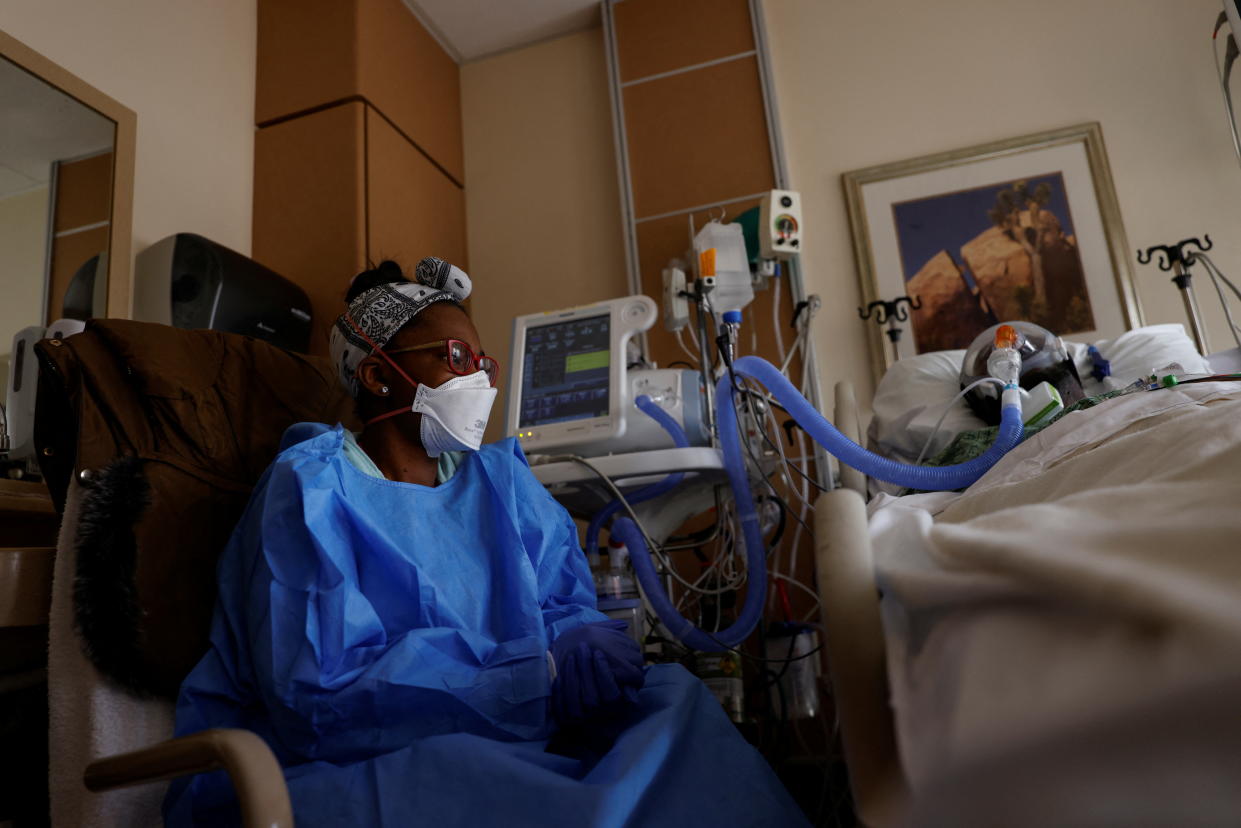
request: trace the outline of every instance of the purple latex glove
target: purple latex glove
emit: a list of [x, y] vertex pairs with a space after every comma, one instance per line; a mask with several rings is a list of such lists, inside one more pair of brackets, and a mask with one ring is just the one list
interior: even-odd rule
[[645, 678], [641, 648], [625, 631], [628, 625], [624, 621], [611, 620], [586, 624], [567, 631], [552, 642], [551, 652], [556, 665], [557, 675], [552, 687], [552, 713], [560, 724], [581, 723], [616, 711], [626, 704], [635, 702]]

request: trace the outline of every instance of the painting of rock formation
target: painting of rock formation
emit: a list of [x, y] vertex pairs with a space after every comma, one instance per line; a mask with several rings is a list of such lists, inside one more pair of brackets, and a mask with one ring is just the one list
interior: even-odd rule
[[995, 324], [996, 320], [980, 300], [977, 289], [968, 284], [961, 269], [948, 251], [943, 250], [926, 263], [907, 283], [908, 295], [918, 297], [921, 307], [911, 312], [916, 349], [918, 353], [967, 347], [977, 332]]
[[1026, 320], [1063, 335], [1096, 329], [1061, 172], [897, 203], [892, 206], [908, 296], [917, 296], [925, 306], [913, 316], [914, 337], [918, 352], [966, 347], [979, 332], [999, 321]]

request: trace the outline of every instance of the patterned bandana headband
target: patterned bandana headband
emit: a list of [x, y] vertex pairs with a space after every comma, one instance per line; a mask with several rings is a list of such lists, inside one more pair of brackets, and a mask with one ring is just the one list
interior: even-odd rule
[[434, 303], [448, 301], [462, 301], [470, 295], [472, 283], [464, 271], [436, 257], [427, 257], [420, 261], [415, 270], [415, 282], [406, 281], [379, 285], [362, 293], [351, 302], [346, 312], [338, 317], [331, 331], [330, 352], [342, 383], [355, 399], [359, 391], [356, 370], [361, 361], [373, 353], [375, 348], [383, 348], [393, 335], [417, 315]]

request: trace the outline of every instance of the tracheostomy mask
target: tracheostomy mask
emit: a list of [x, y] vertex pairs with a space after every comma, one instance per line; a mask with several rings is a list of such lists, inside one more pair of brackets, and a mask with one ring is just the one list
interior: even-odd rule
[[420, 434], [423, 446], [430, 457], [437, 457], [445, 451], [478, 450], [481, 446], [489, 415], [497, 394], [484, 371], [453, 378], [436, 387], [418, 384], [412, 407], [412, 412], [422, 414]]

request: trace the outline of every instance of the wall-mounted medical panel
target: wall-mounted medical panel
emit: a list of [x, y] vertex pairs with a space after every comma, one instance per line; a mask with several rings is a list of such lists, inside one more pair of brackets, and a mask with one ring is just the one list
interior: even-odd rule
[[367, 255], [366, 208], [366, 105], [360, 102], [351, 102], [261, 129], [256, 136], [252, 258], [301, 286], [309, 296], [313, 310], [310, 353], [327, 355], [327, 330], [340, 311], [350, 279], [365, 266]]
[[621, 82], [626, 82], [754, 50], [754, 44], [748, 0], [624, 0], [614, 5], [614, 18], [617, 35]]
[[349, 99], [362, 99], [374, 106], [458, 184], [464, 181], [459, 72], [457, 65], [400, 0], [259, 0], [256, 122], [261, 126]]
[[[759, 4], [753, 0], [608, 0], [603, 17], [612, 88], [631, 289], [653, 297], [663, 296], [663, 270], [677, 259], [691, 280], [697, 277], [691, 252], [693, 236], [712, 218], [728, 222], [759, 204], [764, 193], [788, 183], [781, 180], [778, 130], [768, 120], [769, 100], [764, 94], [765, 64], [755, 42], [761, 39], [761, 20], [751, 19]], [[796, 338], [789, 324], [802, 291], [797, 274], [779, 276], [779, 306], [773, 314], [777, 282], [768, 280], [744, 311], [739, 353], [757, 354], [778, 365]], [[688, 352], [659, 324], [646, 333], [647, 357], [665, 368], [696, 361], [697, 315], [691, 312], [690, 323], [680, 334]], [[810, 560], [802, 557], [796, 577], [813, 582]], [[773, 557], [788, 554], [797, 531], [788, 532]], [[790, 375], [800, 379], [805, 364], [797, 357], [790, 363]], [[715, 337], [714, 325], [707, 323], [707, 337]], [[783, 350], [776, 342], [777, 328], [783, 336]], [[795, 605], [805, 603], [800, 596], [792, 596]], [[795, 613], [805, 612], [809, 606], [796, 606]]]

